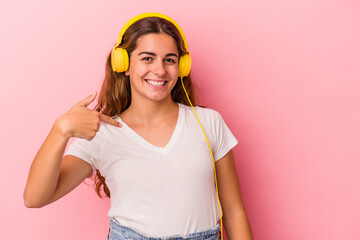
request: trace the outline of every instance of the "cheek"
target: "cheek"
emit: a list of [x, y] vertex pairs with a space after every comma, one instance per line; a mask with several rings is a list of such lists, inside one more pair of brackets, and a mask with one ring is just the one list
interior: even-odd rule
[[134, 76], [141, 76], [147, 73], [149, 70], [146, 64], [133, 63], [130, 68], [129, 73], [130, 71], [130, 77], [131, 75]]
[[173, 75], [177, 76], [179, 71], [178, 70], [178, 65], [175, 65], [168, 68], [168, 74], [169, 72], [172, 76]]

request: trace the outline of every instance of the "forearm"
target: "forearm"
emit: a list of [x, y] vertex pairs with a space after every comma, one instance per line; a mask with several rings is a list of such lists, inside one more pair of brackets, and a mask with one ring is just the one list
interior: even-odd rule
[[68, 141], [69, 137], [65, 137], [58, 128], [56, 128], [54, 123], [54, 125], [46, 139], [40, 148], [34, 159], [30, 169], [26, 186], [24, 192], [24, 202], [27, 207], [41, 207], [47, 203], [51, 198], [56, 188], [59, 176], [62, 158]]
[[251, 229], [245, 212], [240, 213], [235, 215], [229, 216], [228, 217], [224, 215], [223, 220], [224, 227], [229, 240], [253, 240], [253, 237]]

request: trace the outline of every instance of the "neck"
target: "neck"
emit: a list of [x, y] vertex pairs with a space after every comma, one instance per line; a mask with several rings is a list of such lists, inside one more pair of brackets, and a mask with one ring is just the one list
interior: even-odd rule
[[146, 101], [132, 101], [128, 109], [127, 109], [121, 114], [125, 117], [135, 123], [139, 123], [147, 125], [155, 124], [163, 119], [178, 113], [178, 104], [171, 100], [163, 101], [158, 101], [160, 102], [150, 100]]

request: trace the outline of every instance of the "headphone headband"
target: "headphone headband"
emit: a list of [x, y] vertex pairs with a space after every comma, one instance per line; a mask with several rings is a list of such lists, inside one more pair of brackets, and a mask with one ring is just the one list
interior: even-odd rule
[[139, 20], [149, 17], [157, 17], [162, 18], [169, 21], [170, 22], [175, 25], [175, 26], [179, 32], [184, 43], [186, 51], [188, 51], [188, 46], [186, 41], [185, 36], [182, 30], [178, 24], [172, 19], [164, 14], [152, 12], [148, 12], [150, 13], [144, 13], [136, 16], [129, 20], [124, 26], [120, 32], [119, 36], [116, 42], [116, 46], [115, 47], [119, 46], [121, 44], [123, 36], [127, 29], [133, 24]]

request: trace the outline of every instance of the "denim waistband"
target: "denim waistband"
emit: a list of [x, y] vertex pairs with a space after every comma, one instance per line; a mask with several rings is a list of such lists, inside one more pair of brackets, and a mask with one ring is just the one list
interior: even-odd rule
[[213, 227], [207, 230], [199, 232], [192, 233], [187, 235], [175, 235], [160, 237], [149, 237], [142, 233], [129, 227], [123, 226], [119, 224], [115, 218], [110, 218], [110, 224], [108, 236], [108, 240], [135, 240], [180, 240], [184, 239], [191, 240], [216, 240], [220, 239], [220, 235], [221, 233], [219, 224], [217, 224]]

